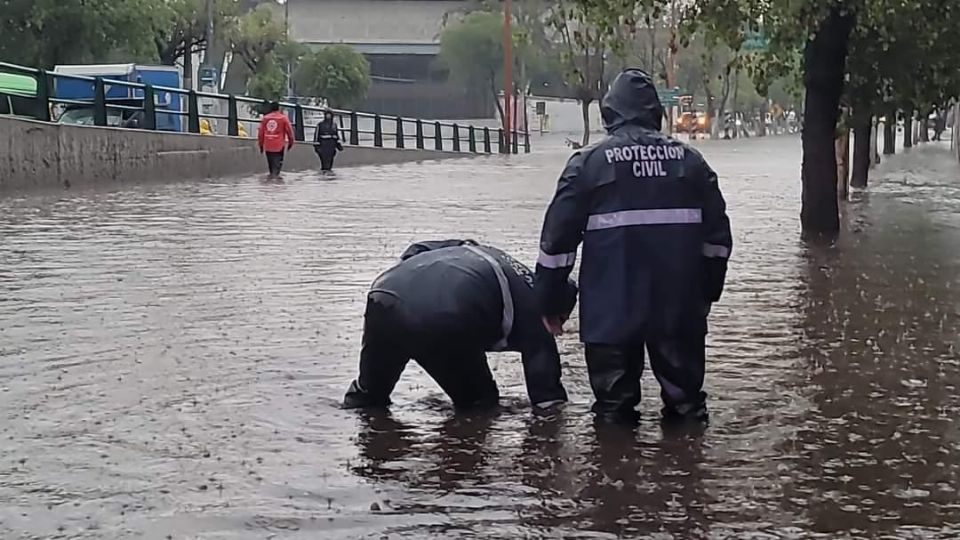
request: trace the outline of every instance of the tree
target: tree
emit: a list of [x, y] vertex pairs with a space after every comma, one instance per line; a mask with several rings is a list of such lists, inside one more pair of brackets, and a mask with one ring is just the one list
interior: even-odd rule
[[274, 53], [286, 43], [286, 33], [283, 24], [273, 19], [273, 12], [266, 6], [261, 6], [239, 18], [228, 32], [228, 41], [235, 57], [239, 58], [248, 71], [247, 82], [247, 90], [251, 95], [267, 99], [276, 99], [283, 95], [286, 82], [284, 72]]
[[[721, 30], [729, 43], [745, 27], [753, 31], [764, 30], [770, 39], [770, 45], [754, 73], [756, 80], [768, 80], [798, 52], [802, 52], [802, 71], [805, 90], [802, 179], [803, 185], [803, 206], [800, 219], [806, 232], [832, 234], [839, 232], [839, 210], [836, 198], [835, 152], [832, 137], [836, 133], [841, 95], [853, 111], [855, 147], [861, 149], [861, 160], [855, 151], [854, 174], [857, 182], [865, 182], [864, 164], [869, 167], [869, 160], [862, 159], [863, 149], [870, 149], [865, 141], [867, 119], [882, 113], [894, 123], [897, 108], [921, 110], [956, 93], [960, 45], [956, 31], [960, 9], [956, 3], [939, 0], [809, 0], [802, 2], [790, 0], [694, 0], [697, 23], [710, 25]], [[856, 143], [858, 131], [862, 142]]]
[[273, 13], [267, 6], [261, 6], [241, 17], [229, 31], [228, 38], [231, 49], [236, 56], [241, 60], [251, 73], [257, 73], [261, 63], [269, 60], [273, 52], [286, 41], [286, 34], [284, 26], [281, 22], [274, 20]]
[[6, 59], [47, 68], [60, 64], [97, 62], [116, 56], [119, 50], [128, 58], [144, 59], [153, 57], [150, 37], [159, 12], [158, 5], [150, 0], [9, 0], [4, 3], [0, 24], [0, 50]]
[[299, 94], [326, 98], [331, 106], [341, 108], [356, 104], [364, 98], [371, 82], [369, 63], [363, 55], [346, 45], [335, 45], [321, 48], [302, 57], [294, 74], [294, 80]]
[[695, 0], [693, 24], [705, 24], [732, 46], [738, 47], [743, 42], [746, 31], [765, 32], [769, 39], [768, 49], [752, 69], [760, 87], [789, 67], [797, 52], [801, 52], [803, 79], [806, 92], [804, 103], [803, 156], [801, 168], [802, 194], [801, 222], [805, 232], [833, 234], [839, 231], [839, 208], [837, 196], [835, 135], [846, 73], [845, 69], [850, 35], [857, 21], [855, 11], [846, 3], [842, 4], [833, 0], [812, 0], [808, 2], [793, 2], [789, 0]]
[[599, 12], [594, 10], [586, 3], [567, 0], [557, 0], [550, 12], [548, 22], [554, 33], [560, 49], [560, 58], [567, 84], [574, 96], [581, 104], [583, 123], [583, 135], [581, 144], [585, 146], [589, 144], [591, 132], [589, 111], [591, 103], [600, 99], [607, 85], [606, 56], [608, 41], [605, 32], [604, 20]]
[[153, 36], [154, 43], [160, 64], [175, 66], [178, 61], [183, 60], [184, 72], [184, 85], [188, 88], [192, 87], [193, 65], [192, 60], [194, 54], [209, 48], [209, 34], [212, 27], [227, 30], [226, 22], [233, 19], [237, 13], [237, 5], [235, 0], [165, 0], [160, 4], [161, 14], [156, 18]]
[[286, 76], [281, 66], [271, 56], [258, 63], [258, 71], [254, 73], [248, 78], [247, 87], [247, 92], [250, 96], [262, 99], [266, 101], [274, 101], [279, 100], [284, 96], [286, 88]]
[[479, 11], [468, 14], [458, 23], [444, 29], [441, 35], [440, 59], [449, 71], [451, 78], [468, 89], [483, 89], [496, 105], [502, 125], [505, 125], [505, 113], [499, 99], [499, 83], [502, 78], [503, 58], [503, 16], [492, 12]]

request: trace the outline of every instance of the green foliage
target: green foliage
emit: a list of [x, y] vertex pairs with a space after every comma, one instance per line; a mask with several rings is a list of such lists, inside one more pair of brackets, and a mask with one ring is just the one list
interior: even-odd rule
[[[208, 10], [208, 0], [164, 0], [157, 3], [159, 13], [154, 22], [153, 38], [159, 61], [167, 65], [173, 65], [188, 54], [199, 52], [207, 46], [208, 35], [211, 24], [210, 10]], [[239, 7], [236, 0], [213, 0], [212, 21], [215, 31], [227, 30], [238, 14]]]
[[614, 18], [621, 17], [598, 9], [599, 0], [558, 0], [550, 10], [547, 21], [558, 44], [560, 62], [566, 82], [576, 98], [586, 105], [602, 97], [607, 77], [605, 57], [611, 43], [619, 44], [622, 37], [622, 32], [611, 30]]
[[294, 79], [298, 94], [326, 98], [331, 106], [339, 108], [351, 106], [364, 99], [371, 82], [370, 66], [365, 57], [348, 46], [336, 45], [321, 48], [300, 58], [299, 64], [294, 75]]
[[284, 95], [287, 84], [283, 59], [279, 58], [280, 53], [291, 55], [295, 48], [287, 45], [286, 30], [283, 23], [274, 19], [272, 10], [265, 6], [260, 6], [238, 18], [227, 32], [227, 40], [235, 58], [240, 60], [248, 72], [247, 91], [251, 96], [270, 100], [280, 98]]
[[141, 59], [154, 57], [155, 52], [152, 35], [155, 22], [160, 16], [161, 7], [151, 0], [7, 0], [0, 9], [0, 54], [6, 60], [49, 68], [57, 64], [95, 62], [116, 56], [116, 51], [124, 51], [129, 57]]
[[259, 73], [259, 67], [262, 63], [273, 60], [272, 53], [286, 42], [286, 31], [283, 23], [274, 19], [272, 10], [266, 6], [261, 6], [240, 17], [237, 22], [229, 31], [227, 37], [232, 51], [245, 65], [251, 73]]
[[286, 87], [286, 78], [283, 69], [271, 59], [267, 59], [258, 65], [258, 71], [253, 74], [249, 79], [247, 85], [247, 92], [249, 96], [259, 98], [270, 101], [275, 100], [279, 100], [284, 96]]
[[501, 76], [503, 64], [503, 21], [502, 16], [492, 12], [481, 11], [468, 14], [460, 23], [444, 29], [441, 35], [440, 59], [449, 71], [451, 78], [466, 87], [491, 89], [496, 94], [498, 80]]
[[[498, 92], [502, 85], [503, 6], [498, 2], [479, 2], [467, 8], [466, 21], [447, 21], [450, 26], [446, 29], [452, 33], [451, 38], [457, 41], [478, 43], [490, 54], [484, 54], [489, 68], [485, 72], [471, 65], [474, 61], [471, 49], [452, 42], [445, 57], [441, 53], [441, 61], [455, 80], [467, 88], [488, 88], [492, 68], [494, 85]], [[560, 71], [558, 54], [545, 23], [545, 17], [552, 0], [519, 0], [513, 3], [514, 8], [512, 20], [514, 65], [513, 78], [515, 87], [519, 92], [529, 87], [558, 86], [562, 84], [557, 75]], [[474, 27], [471, 31], [461, 27], [467, 22]]]
[[695, 0], [686, 17], [688, 31], [695, 29], [714, 35], [735, 48], [742, 42], [746, 30], [761, 30], [772, 40], [768, 50], [751, 58], [748, 63], [749, 69], [762, 92], [776, 78], [787, 77], [798, 81], [802, 72], [802, 51], [819, 29], [832, 8], [853, 15], [856, 21], [849, 44], [845, 102], [854, 108], [856, 117], [867, 118], [892, 106], [905, 109], [933, 107], [946, 102], [960, 87], [960, 34], [956, 30], [960, 24], [960, 3], [937, 0], [848, 0], [838, 3], [832, 0]]

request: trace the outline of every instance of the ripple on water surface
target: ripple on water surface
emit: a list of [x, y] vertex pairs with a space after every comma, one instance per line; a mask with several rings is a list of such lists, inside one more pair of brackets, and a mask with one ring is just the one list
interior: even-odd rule
[[703, 146], [722, 179], [738, 241], [726, 295], [713, 312], [708, 382], [713, 418], [707, 431], [662, 431], [657, 424], [657, 387], [647, 375], [641, 428], [635, 433], [595, 428], [589, 415], [590, 393], [579, 343], [568, 334], [561, 344], [571, 405], [555, 416], [533, 416], [526, 405], [520, 367], [514, 355], [496, 355], [490, 360], [504, 396], [504, 409], [491, 415], [455, 416], [436, 386], [415, 366], [407, 370], [390, 415], [358, 415], [335, 408], [354, 372], [364, 295], [368, 283], [411, 241], [431, 237], [473, 237], [501, 246], [526, 261], [535, 259], [539, 222], [566, 154], [559, 148], [528, 156], [342, 170], [332, 179], [289, 173], [285, 184], [263, 184], [256, 177], [0, 198], [0, 534], [10, 538], [362, 538], [955, 538], [960, 532], [958, 400], [960, 173], [940, 148], [899, 156], [879, 170], [870, 190], [845, 208], [846, 236], [833, 246], [802, 245], [797, 236], [799, 144], [791, 138]]

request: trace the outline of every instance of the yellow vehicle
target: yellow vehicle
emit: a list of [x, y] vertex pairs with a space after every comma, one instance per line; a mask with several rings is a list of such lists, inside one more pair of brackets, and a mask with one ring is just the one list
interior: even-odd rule
[[699, 111], [688, 111], [680, 114], [675, 121], [673, 130], [677, 133], [686, 133], [690, 134], [707, 133], [710, 131], [710, 122], [705, 112]]

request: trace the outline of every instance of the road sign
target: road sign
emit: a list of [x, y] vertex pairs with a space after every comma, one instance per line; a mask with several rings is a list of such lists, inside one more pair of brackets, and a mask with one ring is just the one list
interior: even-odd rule
[[759, 52], [766, 51], [769, 46], [769, 38], [766, 36], [759, 32], [747, 32], [742, 47], [743, 50], [749, 52]]
[[683, 91], [678, 87], [672, 88], [665, 88], [658, 91], [658, 94], [662, 105], [666, 107], [679, 105], [680, 96], [683, 95]]
[[199, 78], [202, 84], [211, 86], [216, 85], [218, 78], [218, 73], [216, 67], [202, 67], [199, 71]]

